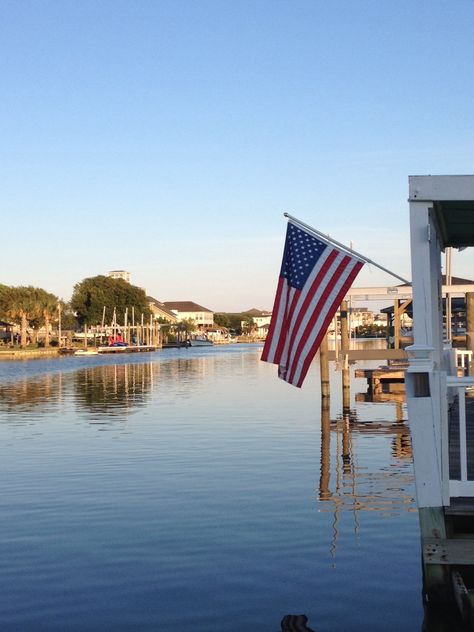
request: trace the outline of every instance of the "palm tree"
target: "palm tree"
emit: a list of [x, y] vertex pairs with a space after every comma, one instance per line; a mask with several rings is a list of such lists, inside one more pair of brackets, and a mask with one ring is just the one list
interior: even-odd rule
[[20, 347], [26, 346], [27, 332], [28, 322], [37, 316], [38, 312], [38, 302], [36, 296], [36, 291], [34, 287], [30, 286], [19, 286], [15, 287], [9, 287], [4, 298], [6, 316], [21, 324], [21, 340]]
[[184, 338], [185, 340], [189, 338], [191, 334], [195, 331], [196, 327], [195, 321], [189, 318], [188, 319], [184, 319], [177, 324], [178, 336], [179, 340], [179, 332], [184, 333]]
[[49, 336], [50, 322], [57, 312], [59, 299], [54, 295], [38, 287], [35, 292], [38, 306], [38, 311], [44, 323], [46, 333], [45, 338], [45, 347], [49, 347]]

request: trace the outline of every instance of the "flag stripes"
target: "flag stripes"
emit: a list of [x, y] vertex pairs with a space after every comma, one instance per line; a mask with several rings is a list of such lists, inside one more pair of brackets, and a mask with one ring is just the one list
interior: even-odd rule
[[301, 387], [312, 360], [319, 347], [331, 320], [350, 286], [363, 265], [361, 260], [346, 253], [328, 243], [289, 223], [281, 271], [274, 303], [272, 319], [262, 355], [262, 360], [279, 365], [279, 377], [293, 385]]

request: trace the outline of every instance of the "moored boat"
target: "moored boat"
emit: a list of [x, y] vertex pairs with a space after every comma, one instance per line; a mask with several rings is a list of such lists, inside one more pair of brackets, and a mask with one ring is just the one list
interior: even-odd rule
[[98, 354], [98, 350], [96, 349], [76, 349], [78, 350], [74, 351], [74, 355], [81, 356], [99, 355]]
[[205, 336], [195, 336], [189, 339], [189, 346], [193, 347], [212, 346], [213, 346], [214, 342]]

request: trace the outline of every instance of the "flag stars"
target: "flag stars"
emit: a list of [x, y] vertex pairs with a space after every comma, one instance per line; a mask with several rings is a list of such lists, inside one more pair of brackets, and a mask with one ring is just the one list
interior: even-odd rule
[[304, 285], [321, 255], [322, 255], [326, 248], [326, 244], [320, 241], [305, 231], [300, 229], [293, 224], [289, 224], [285, 256], [282, 266], [282, 273], [287, 279], [290, 286], [301, 289]]

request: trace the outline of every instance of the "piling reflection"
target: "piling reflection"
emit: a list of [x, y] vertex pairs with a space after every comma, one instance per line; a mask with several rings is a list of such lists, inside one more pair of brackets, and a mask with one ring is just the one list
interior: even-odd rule
[[[392, 482], [395, 475], [399, 484], [395, 486], [400, 493], [390, 499], [389, 505], [405, 510], [415, 510], [412, 495], [403, 493], [403, 489], [411, 484], [413, 475], [398, 467], [404, 460], [411, 464], [412, 452], [409, 430], [403, 418], [403, 408], [397, 404], [397, 421], [393, 423], [387, 422], [360, 422], [355, 411], [351, 410], [332, 421], [328, 405], [321, 408], [321, 454], [319, 496], [320, 502], [329, 500], [367, 511], [385, 510], [384, 503], [378, 501], [378, 494], [375, 488], [378, 476], [384, 481], [390, 475]], [[381, 472], [368, 473], [357, 466], [354, 442], [356, 436], [375, 439], [381, 435], [392, 435], [391, 448], [392, 462]], [[330, 485], [331, 473], [331, 443], [335, 454], [334, 468], [335, 480], [332, 490]], [[380, 495], [386, 495], [386, 486], [380, 485]], [[368, 493], [366, 485], [359, 486], [370, 481], [370, 493]]]
[[[411, 440], [404, 413], [403, 398], [391, 397], [396, 418], [394, 422], [359, 421], [356, 410], [345, 410], [336, 420], [331, 420], [328, 402], [321, 409], [321, 455], [318, 499], [321, 503], [321, 511], [332, 512], [332, 537], [328, 548], [335, 568], [343, 512], [352, 513], [354, 536], [360, 536], [360, 512], [381, 512], [390, 517], [402, 512], [416, 512], [415, 501], [411, 493], [413, 485]], [[436, 604], [424, 603], [425, 616], [420, 632], [450, 632], [455, 629], [464, 632], [470, 629], [461, 619], [455, 604], [440, 611]], [[362, 440], [376, 441], [381, 435], [391, 437], [390, 460], [385, 467], [371, 472], [359, 466], [357, 456], [357, 443]]]
[[[340, 514], [344, 511], [352, 513], [354, 534], [359, 534], [359, 512], [382, 512], [388, 516], [395, 515], [400, 512], [416, 512], [416, 507], [412, 494], [413, 476], [411, 468], [412, 451], [409, 430], [405, 422], [402, 403], [396, 402], [396, 422], [364, 422], [359, 420], [355, 410], [347, 409], [336, 420], [331, 420], [328, 404], [321, 406], [321, 453], [319, 491], [318, 498], [321, 503], [320, 511], [333, 513], [333, 534], [330, 548], [334, 566], [336, 556], [339, 533]], [[382, 436], [391, 436], [391, 461], [382, 468], [371, 471], [358, 465], [356, 445], [360, 441], [376, 441]]]
[[130, 364], [121, 364], [105, 365], [98, 367], [88, 368], [73, 374], [75, 399], [77, 408], [95, 414], [104, 414], [114, 416], [129, 412], [134, 408], [143, 407], [146, 403], [154, 382], [154, 365], [150, 363]]

